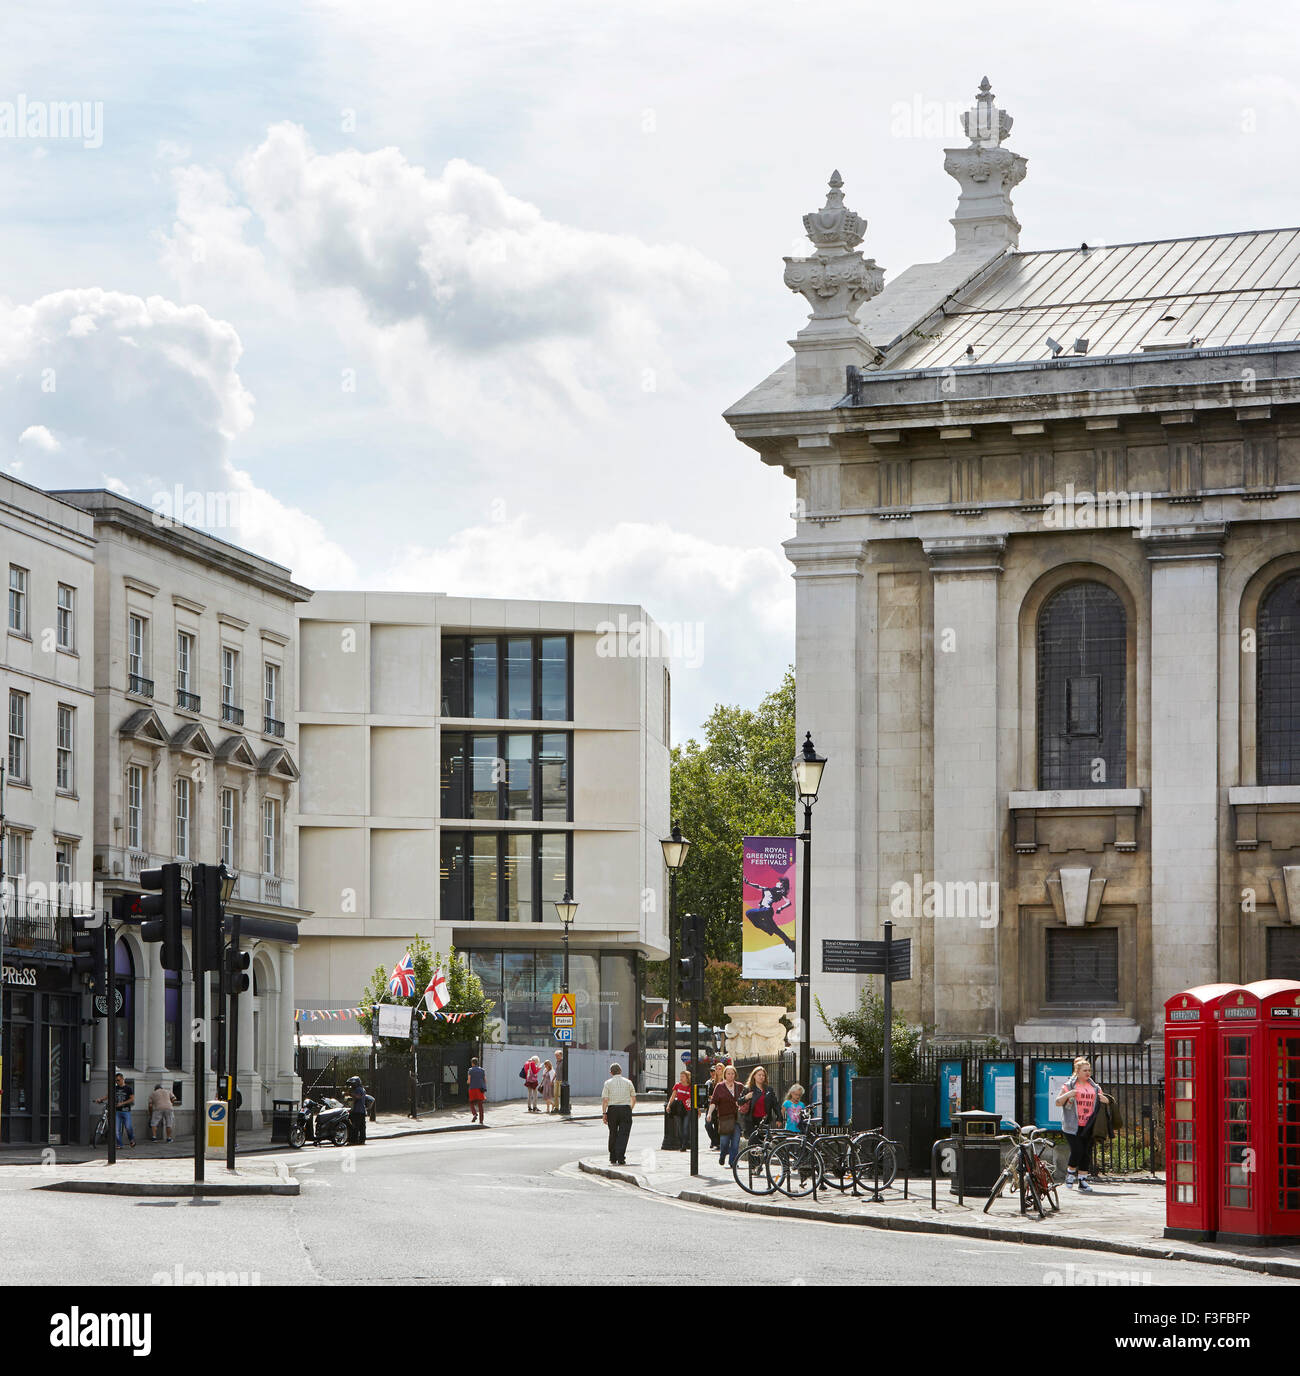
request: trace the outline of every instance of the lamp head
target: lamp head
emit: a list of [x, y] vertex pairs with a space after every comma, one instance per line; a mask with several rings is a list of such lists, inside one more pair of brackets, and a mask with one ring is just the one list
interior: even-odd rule
[[793, 761], [792, 774], [800, 800], [809, 806], [816, 801], [824, 768], [827, 760], [817, 754], [809, 731], [806, 735], [803, 745]]
[[576, 918], [576, 913], [579, 906], [578, 902], [572, 899], [567, 888], [562, 899], [554, 904], [557, 916], [567, 930]]
[[671, 873], [680, 870], [684, 864], [692, 842], [683, 837], [678, 823], [674, 821], [670, 838], [661, 840], [665, 865]]

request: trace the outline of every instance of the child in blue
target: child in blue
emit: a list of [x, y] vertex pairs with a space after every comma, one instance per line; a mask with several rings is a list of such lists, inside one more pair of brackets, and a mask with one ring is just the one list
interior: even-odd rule
[[804, 1090], [800, 1084], [792, 1084], [789, 1089], [787, 1098], [782, 1102], [783, 1127], [788, 1131], [803, 1132], [806, 1109], [802, 1102]]

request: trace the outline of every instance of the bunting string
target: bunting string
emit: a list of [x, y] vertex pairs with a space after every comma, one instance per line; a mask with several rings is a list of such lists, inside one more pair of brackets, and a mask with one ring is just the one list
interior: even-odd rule
[[358, 1007], [330, 1009], [295, 1009], [295, 1021], [311, 1021], [322, 1020], [333, 1021], [358, 1018], [364, 1010]]

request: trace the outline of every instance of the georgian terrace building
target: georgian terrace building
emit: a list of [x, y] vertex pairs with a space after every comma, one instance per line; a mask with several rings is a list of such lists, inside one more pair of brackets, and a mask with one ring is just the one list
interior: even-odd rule
[[[240, 998], [239, 1079], [245, 1109], [256, 1124], [275, 1098], [297, 1098], [294, 1068], [294, 945], [303, 911], [298, 902], [297, 845], [296, 607], [312, 595], [285, 568], [107, 490], [52, 493], [87, 514], [94, 526], [95, 643], [94, 878], [102, 882], [105, 907], [117, 893], [138, 893], [140, 871], [167, 862], [224, 864], [239, 877], [227, 910], [283, 923], [283, 938], [243, 942], [252, 955], [250, 997]], [[183, 1084], [181, 1122], [188, 1133], [193, 1100], [189, 978], [162, 971], [159, 944], [140, 942], [138, 927], [126, 927], [118, 944], [117, 976], [125, 991], [123, 1015], [115, 1019], [118, 1067], [135, 1082], [139, 1104], [157, 1082]], [[94, 1066], [106, 1066], [105, 1021], [95, 1023]]]
[[[813, 939], [878, 937], [887, 916], [914, 945], [914, 978], [894, 991], [906, 1015], [949, 1035], [1142, 1041], [1159, 1030], [1161, 1002], [1182, 987], [1300, 972], [1300, 230], [1265, 230], [1138, 243], [1021, 252], [1011, 197], [1027, 161], [1005, 145], [1012, 124], [985, 83], [965, 122], [968, 146], [946, 150], [944, 169], [960, 183], [953, 254], [891, 280], [859, 251], [867, 223], [848, 208], [836, 173], [824, 208], [804, 217], [813, 252], [787, 261], [785, 283], [813, 308], [788, 360], [725, 414], [739, 439], [795, 480], [800, 521], [786, 548], [797, 585], [798, 725], [830, 760], [814, 815]], [[854, 1002], [859, 981], [818, 972], [813, 987], [830, 1014]]]

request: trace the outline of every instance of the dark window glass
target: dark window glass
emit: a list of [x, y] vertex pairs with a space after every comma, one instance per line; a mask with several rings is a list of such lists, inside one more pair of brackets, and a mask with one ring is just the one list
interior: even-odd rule
[[515, 833], [504, 836], [505, 852], [505, 920], [519, 922], [530, 922], [534, 920], [534, 865], [533, 861], [534, 837], [530, 834]]
[[534, 714], [533, 691], [533, 642], [531, 638], [506, 640], [506, 670], [507, 718], [514, 720], [531, 720]]
[[440, 903], [440, 921], [460, 921], [466, 919], [466, 858], [464, 833], [442, 832], [441, 839], [440, 879], [441, 890]]
[[495, 1012], [499, 1013], [502, 996], [502, 953], [498, 951], [492, 952], [475, 952], [469, 953], [471, 971], [478, 976], [482, 984], [486, 997], [497, 1005]]
[[135, 975], [133, 958], [126, 942], [119, 939], [115, 944], [115, 970], [118, 990], [123, 994], [122, 1016], [115, 1017], [116, 1057], [119, 1068], [134, 1065], [134, 1009]]
[[441, 739], [441, 792], [440, 815], [447, 818], [465, 818], [465, 782], [466, 778], [465, 739], [464, 733], [444, 732]]
[[625, 954], [602, 954], [600, 958], [600, 1028], [598, 1040], [601, 1048], [623, 1054], [625, 1073], [634, 1080], [640, 1068], [636, 1062], [637, 1044], [636, 1011], [636, 977], [633, 957]]
[[1082, 583], [1066, 587], [1049, 598], [1040, 613], [1037, 640], [1038, 774], [1040, 789], [1122, 788], [1126, 783], [1126, 620], [1123, 606], [1115, 592], [1098, 583]]
[[472, 761], [471, 766], [471, 801], [470, 814], [475, 820], [497, 820], [500, 814], [499, 800], [501, 777], [498, 753], [499, 743], [497, 735], [476, 735], [471, 738]]
[[533, 820], [532, 755], [534, 738], [530, 735], [514, 734], [505, 737], [506, 786], [507, 790], [506, 817], [512, 820]]
[[569, 778], [568, 753], [569, 737], [558, 732], [540, 736], [539, 748], [540, 820], [568, 821]]
[[566, 889], [571, 889], [571, 878], [568, 865], [568, 837], [563, 833], [549, 833], [540, 835], [540, 859], [542, 911], [548, 921], [556, 921], [553, 904], [561, 899]]
[[442, 715], [453, 717], [464, 717], [466, 713], [466, 666], [465, 662], [466, 644], [464, 637], [444, 637], [442, 644], [441, 677], [442, 681]]
[[1270, 928], [1266, 930], [1266, 978], [1300, 980], [1300, 927]]
[[1067, 683], [1067, 730], [1070, 735], [1099, 737], [1101, 733], [1101, 678], [1097, 675], [1071, 677]]
[[470, 656], [472, 687], [472, 716], [478, 718], [498, 718], [498, 643], [495, 638], [485, 639], [475, 639], [470, 642]]
[[471, 916], [476, 921], [496, 921], [499, 916], [499, 893], [498, 835], [494, 833], [471, 833], [469, 837], [470, 851], [470, 876]]
[[568, 646], [567, 637], [546, 637], [540, 640], [541, 720], [570, 720]]
[[535, 956], [535, 969], [536, 995], [540, 998], [545, 997], [548, 1001], [553, 993], [564, 992], [563, 979], [563, 956], [561, 952], [548, 952], [538, 951]]
[[1261, 601], [1258, 619], [1257, 757], [1259, 785], [1286, 785], [1300, 782], [1300, 575], [1292, 575], [1275, 584]]
[[1046, 933], [1046, 1000], [1049, 1005], [1088, 1008], [1112, 1006], [1119, 1002], [1118, 954], [1118, 928], [1094, 928], [1072, 929], [1049, 928]]

